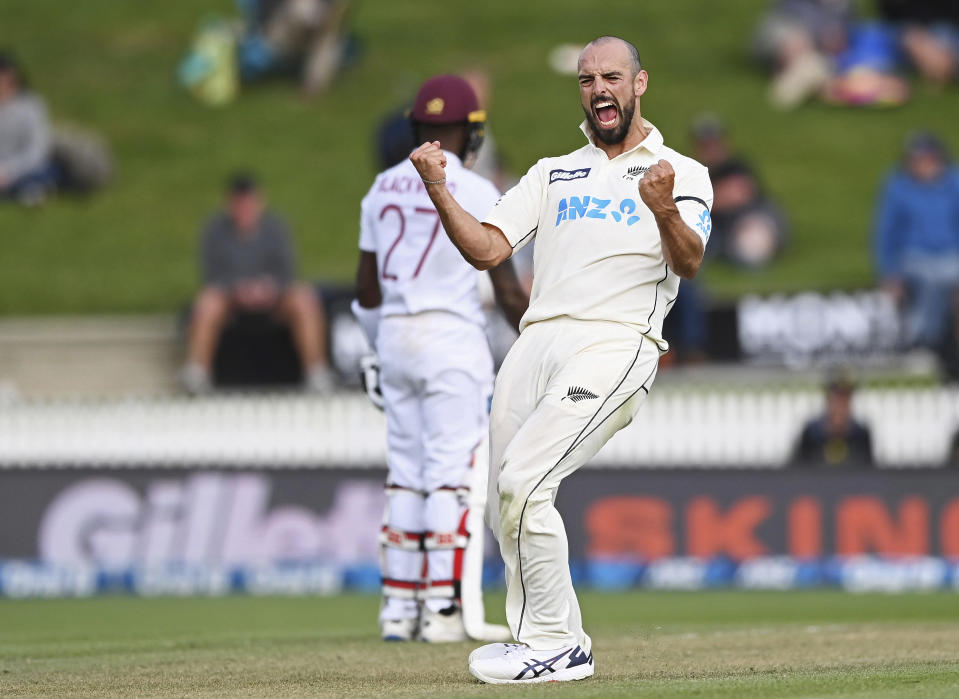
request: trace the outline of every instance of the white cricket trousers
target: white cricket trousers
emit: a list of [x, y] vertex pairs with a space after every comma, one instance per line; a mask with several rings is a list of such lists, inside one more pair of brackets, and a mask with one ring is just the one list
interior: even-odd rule
[[[386, 524], [404, 539], [455, 539], [465, 505], [458, 490], [469, 484], [473, 453], [488, 431], [488, 409], [493, 373], [492, 357], [483, 327], [448, 312], [426, 312], [402, 316], [388, 316], [381, 321], [377, 343], [381, 368], [380, 380], [387, 421], [387, 452], [390, 492]], [[425, 561], [423, 551], [389, 547], [384, 551], [383, 570], [385, 602], [380, 619], [414, 618], [418, 613], [416, 599], [391, 596], [388, 590], [418, 590], [416, 597], [425, 598], [429, 607], [439, 609], [449, 605], [461, 575], [455, 564], [456, 549], [448, 547], [426, 552]]]
[[591, 641], [585, 633], [568, 565], [568, 545], [562, 517], [553, 504], [560, 483], [594, 456], [613, 434], [630, 423], [654, 381], [660, 354], [656, 344], [631, 328], [617, 323], [562, 318], [539, 322], [526, 327], [510, 351], [496, 379], [490, 417], [491, 468], [488, 519], [499, 543], [506, 570], [508, 623], [515, 639], [540, 651], [578, 644], [590, 653]]

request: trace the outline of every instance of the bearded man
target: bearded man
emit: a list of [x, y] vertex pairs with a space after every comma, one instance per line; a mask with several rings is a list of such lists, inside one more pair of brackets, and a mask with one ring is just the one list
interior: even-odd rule
[[649, 79], [634, 45], [618, 37], [602, 36], [589, 43], [578, 60], [580, 99], [586, 118], [581, 127], [589, 143], [570, 154], [539, 160], [481, 222], [466, 212], [445, 185], [447, 158], [438, 142], [426, 142], [410, 155], [448, 234], [465, 259], [480, 270], [494, 267], [536, 238], [531, 303], [521, 322], [521, 332], [496, 379], [490, 417], [491, 446], [489, 518], [506, 566], [508, 624], [517, 643], [486, 645], [471, 653], [468, 669], [481, 681], [496, 684], [585, 679], [595, 673], [591, 640], [585, 632], [568, 565], [568, 546], [563, 522], [553, 503], [560, 483], [594, 456], [615, 432], [629, 424], [651, 388], [660, 355], [669, 349], [662, 335], [663, 321], [676, 297], [680, 278], [692, 278], [699, 269], [710, 230], [711, 187], [706, 167], [664, 145], [660, 132], [641, 116], [640, 103]]

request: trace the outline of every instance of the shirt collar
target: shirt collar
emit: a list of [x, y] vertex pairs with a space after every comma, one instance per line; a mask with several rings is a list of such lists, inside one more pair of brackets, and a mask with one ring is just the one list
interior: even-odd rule
[[[619, 157], [642, 148], [646, 149], [650, 154], [655, 155], [664, 144], [664, 140], [659, 130], [650, 122], [644, 118], [641, 119], [643, 126], [650, 131], [644, 140], [633, 148], [615, 157]], [[592, 137], [586, 121], [584, 120], [579, 127], [586, 137], [590, 145], [600, 150], [596, 145]]]

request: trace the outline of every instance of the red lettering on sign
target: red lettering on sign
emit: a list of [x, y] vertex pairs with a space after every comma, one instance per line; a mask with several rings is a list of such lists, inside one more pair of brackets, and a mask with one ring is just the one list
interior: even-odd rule
[[675, 542], [672, 530], [673, 511], [671, 505], [665, 500], [647, 497], [606, 497], [591, 505], [584, 516], [588, 535], [588, 556], [635, 556], [645, 559], [654, 559], [672, 555], [675, 551]]
[[929, 553], [929, 507], [921, 497], [908, 497], [899, 505], [898, 522], [894, 522], [888, 509], [880, 498], [868, 496], [853, 496], [841, 500], [837, 506], [836, 527], [836, 552], [841, 555], [857, 555], [871, 553], [893, 556], [902, 555], [923, 555]]
[[946, 557], [959, 558], [959, 498], [955, 498], [947, 503], [943, 508], [940, 521], [940, 535], [941, 551], [942, 555]]
[[789, 555], [801, 558], [814, 558], [822, 555], [822, 508], [820, 503], [815, 497], [803, 497], [797, 499], [790, 505], [787, 515], [787, 543]]
[[690, 556], [709, 557], [723, 553], [740, 560], [765, 554], [768, 549], [755, 537], [755, 528], [770, 515], [772, 506], [768, 497], [754, 496], [737, 500], [724, 515], [713, 498], [705, 497], [694, 498], [686, 507], [686, 521], [687, 551]]

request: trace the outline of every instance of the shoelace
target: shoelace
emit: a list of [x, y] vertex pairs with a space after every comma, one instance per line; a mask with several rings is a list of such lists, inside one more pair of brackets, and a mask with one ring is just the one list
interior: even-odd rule
[[504, 644], [508, 646], [507, 650], [505, 651], [504, 655], [508, 655], [520, 649], [527, 648], [529, 647], [525, 644]]

